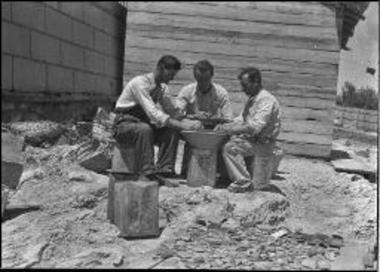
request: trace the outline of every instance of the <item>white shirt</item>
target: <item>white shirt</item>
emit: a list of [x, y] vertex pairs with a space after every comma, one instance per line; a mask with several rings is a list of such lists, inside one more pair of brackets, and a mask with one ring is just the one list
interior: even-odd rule
[[191, 83], [191, 84], [184, 86], [180, 91], [177, 97], [176, 108], [180, 111], [186, 111], [187, 114], [193, 114], [199, 111], [203, 111], [208, 112], [217, 117], [222, 118], [229, 119], [233, 120], [233, 113], [232, 109], [231, 104], [227, 90], [220, 85], [215, 83], [213, 83], [210, 91], [206, 93], [203, 93], [197, 90], [197, 83]]
[[171, 99], [169, 93], [167, 84], [162, 83], [158, 85], [155, 82], [153, 73], [149, 73], [143, 75], [137, 76], [130, 80], [124, 88], [116, 103], [116, 108], [121, 108], [126, 109], [131, 108], [137, 105], [141, 106], [149, 118], [152, 124], [156, 125], [157, 127], [161, 127], [165, 126], [170, 116], [164, 110], [171, 107], [175, 108], [171, 104]]

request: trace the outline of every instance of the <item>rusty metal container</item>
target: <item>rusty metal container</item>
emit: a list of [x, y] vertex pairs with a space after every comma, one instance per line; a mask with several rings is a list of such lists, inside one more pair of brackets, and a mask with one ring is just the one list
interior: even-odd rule
[[197, 187], [207, 185], [213, 187], [217, 186], [216, 185], [217, 159], [219, 150], [223, 143], [227, 141], [229, 137], [227, 134], [205, 129], [206, 130], [190, 131], [183, 131], [181, 132], [186, 140], [191, 146], [189, 165], [187, 173], [187, 182], [188, 186]]
[[127, 238], [138, 238], [155, 237], [159, 235], [159, 210], [158, 187], [158, 183], [153, 181], [138, 181], [139, 175], [134, 171], [134, 156], [133, 149], [127, 147], [125, 150], [121, 145], [115, 144], [113, 153], [112, 164], [112, 169], [108, 171], [110, 179], [108, 191], [108, 196], [107, 217], [111, 223], [115, 224], [120, 231], [120, 236]]

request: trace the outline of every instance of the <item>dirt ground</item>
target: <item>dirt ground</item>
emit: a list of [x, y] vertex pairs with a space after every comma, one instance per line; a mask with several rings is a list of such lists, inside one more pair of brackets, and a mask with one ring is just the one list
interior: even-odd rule
[[[25, 166], [18, 190], [10, 193], [10, 207], [35, 204], [42, 207], [37, 210], [7, 210], [2, 222], [2, 268], [9, 268], [206, 268], [259, 270], [264, 269], [307, 270], [312, 269], [330, 269], [340, 254], [341, 247], [320, 246], [300, 241], [295, 234], [310, 234], [339, 235], [343, 237], [345, 245], [373, 245], [377, 226], [377, 185], [356, 174], [337, 173], [328, 161], [287, 156], [281, 162], [278, 175], [270, 182], [277, 188], [277, 192], [259, 192], [240, 194], [233, 194], [224, 189], [214, 189], [209, 187], [189, 188], [181, 180], [178, 187], [161, 186], [159, 190], [161, 234], [159, 238], [127, 240], [119, 236], [119, 230], [106, 219], [108, 177], [85, 169], [77, 164], [77, 153], [82, 143], [37, 147], [27, 146], [25, 152]], [[350, 147], [359, 149], [368, 148], [353, 142]], [[370, 158], [376, 157], [377, 148], [372, 146]], [[280, 231], [286, 234], [277, 235]]]

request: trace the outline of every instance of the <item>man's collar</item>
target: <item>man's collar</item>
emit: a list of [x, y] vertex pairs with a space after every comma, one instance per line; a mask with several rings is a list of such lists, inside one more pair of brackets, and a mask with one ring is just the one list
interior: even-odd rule
[[214, 90], [214, 85], [212, 81], [210, 87], [208, 91], [204, 93], [200, 91], [198, 87], [198, 83], [196, 83], [196, 92], [200, 94], [207, 94], [211, 92], [212, 92], [213, 88]]

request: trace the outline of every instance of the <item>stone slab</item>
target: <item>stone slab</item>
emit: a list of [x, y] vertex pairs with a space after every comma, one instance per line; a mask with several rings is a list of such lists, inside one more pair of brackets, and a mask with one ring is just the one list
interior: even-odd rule
[[376, 174], [376, 167], [372, 165], [367, 162], [356, 159], [337, 159], [339, 160], [335, 160], [331, 161], [331, 162], [333, 166], [336, 171], [348, 172], [348, 173], [369, 174]]
[[2, 183], [13, 189], [17, 188], [18, 183], [23, 171], [22, 155], [22, 151], [24, 142], [23, 138], [15, 136], [9, 133], [2, 132], [2, 154], [1, 175]]

